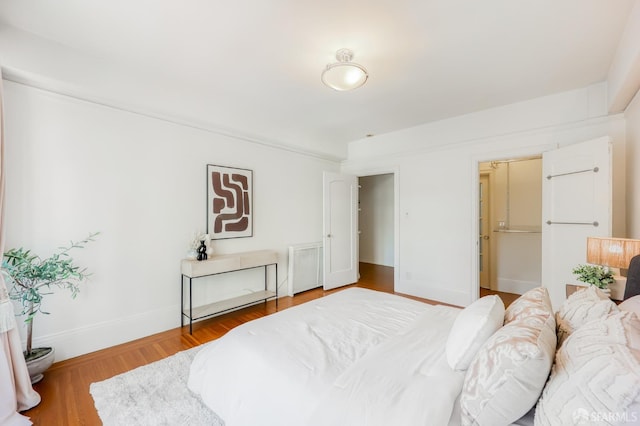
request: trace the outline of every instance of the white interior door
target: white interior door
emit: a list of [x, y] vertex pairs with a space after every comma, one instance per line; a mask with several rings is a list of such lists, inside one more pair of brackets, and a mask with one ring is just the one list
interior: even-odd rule
[[357, 282], [358, 273], [358, 250], [357, 227], [358, 186], [357, 177], [335, 173], [323, 172], [323, 259], [324, 289], [330, 289]]
[[543, 153], [542, 216], [542, 281], [549, 291], [554, 309], [557, 310], [565, 299], [566, 291], [566, 284], [576, 282], [571, 270], [579, 264], [586, 262], [586, 241], [588, 236], [610, 236], [612, 227], [612, 200], [611, 141], [606, 137], [569, 146]]

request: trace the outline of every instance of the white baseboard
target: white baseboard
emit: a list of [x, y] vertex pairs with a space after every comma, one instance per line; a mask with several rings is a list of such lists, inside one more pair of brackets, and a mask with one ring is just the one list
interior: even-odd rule
[[394, 267], [393, 261], [392, 263], [386, 263], [382, 261], [375, 259], [371, 259], [359, 257], [359, 262], [377, 265], [381, 266]]
[[396, 284], [394, 290], [399, 293], [410, 295], [456, 306], [464, 307], [471, 303], [470, 296], [467, 292], [450, 290], [444, 288], [431, 286], [412, 280], [400, 280], [400, 282]]
[[145, 312], [114, 320], [89, 325], [62, 332], [42, 336], [34, 337], [33, 347], [54, 347], [56, 352], [55, 362], [57, 362], [144, 337], [174, 328], [179, 327], [179, 304], [156, 310]]
[[517, 294], [523, 294], [529, 290], [540, 286], [541, 284], [537, 282], [508, 279], [498, 277], [496, 290], [498, 291]]

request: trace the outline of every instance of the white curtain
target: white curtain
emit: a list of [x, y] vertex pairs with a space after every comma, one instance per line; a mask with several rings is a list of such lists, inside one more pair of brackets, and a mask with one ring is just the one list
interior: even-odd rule
[[[9, 298], [7, 289], [3, 274], [0, 274], [0, 425], [11, 426], [32, 425], [32, 421], [17, 412], [31, 408], [40, 402], [40, 395], [33, 390], [22, 351], [22, 345], [17, 328], [12, 302]], [[4, 251], [5, 238], [4, 225], [4, 206], [5, 184], [4, 149], [4, 127], [3, 104], [2, 73], [0, 68], [0, 257]]]

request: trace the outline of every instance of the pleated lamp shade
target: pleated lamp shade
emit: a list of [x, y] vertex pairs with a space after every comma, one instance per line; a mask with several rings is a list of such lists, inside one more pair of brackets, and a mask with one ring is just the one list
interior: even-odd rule
[[591, 264], [625, 269], [629, 268], [630, 261], [635, 256], [640, 254], [640, 240], [635, 239], [615, 238], [587, 237], [587, 262]]

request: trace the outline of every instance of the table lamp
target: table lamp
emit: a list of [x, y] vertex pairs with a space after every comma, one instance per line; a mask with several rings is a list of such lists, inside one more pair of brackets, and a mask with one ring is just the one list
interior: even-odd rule
[[[622, 276], [627, 278], [624, 293], [624, 299], [640, 294], [640, 240], [634, 239], [601, 237], [587, 237], [587, 262], [591, 264], [605, 266], [613, 268], [619, 268]], [[616, 277], [616, 282], [625, 278]]]

